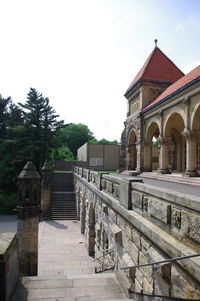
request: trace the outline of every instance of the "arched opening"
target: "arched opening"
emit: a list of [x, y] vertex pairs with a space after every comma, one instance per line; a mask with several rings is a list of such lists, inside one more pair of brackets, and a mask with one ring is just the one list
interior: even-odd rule
[[199, 131], [200, 129], [200, 104], [196, 111], [194, 115], [193, 121], [192, 124], [192, 130], [197, 131]]
[[129, 171], [130, 170], [135, 170], [137, 166], [137, 150], [136, 146], [137, 138], [135, 130], [132, 130], [130, 133], [128, 141], [128, 156], [127, 161]]
[[156, 122], [152, 122], [149, 127], [147, 131], [147, 138], [146, 140], [147, 142], [144, 147], [144, 170], [146, 171], [150, 171], [157, 170], [159, 166], [159, 157], [158, 138], [160, 133], [158, 125]]
[[199, 105], [194, 115], [194, 117], [192, 123], [192, 131], [196, 134], [197, 144], [197, 171], [199, 175], [200, 173], [200, 105]]
[[165, 137], [169, 138], [168, 146], [169, 154], [169, 161], [168, 168], [170, 172], [184, 172], [186, 168], [186, 145], [185, 140], [182, 134], [184, 130], [185, 126], [182, 116], [178, 113], [173, 113], [168, 119], [165, 128], [165, 132], [164, 130]]

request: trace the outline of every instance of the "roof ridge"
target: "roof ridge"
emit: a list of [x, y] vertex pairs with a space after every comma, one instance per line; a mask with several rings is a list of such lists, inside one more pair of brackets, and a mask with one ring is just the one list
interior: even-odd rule
[[170, 58], [158, 47], [157, 47], [162, 54], [176, 67], [183, 75], [184, 77], [185, 73], [183, 72], [182, 71]]
[[172, 60], [168, 58], [159, 47], [155, 46], [143, 65], [129, 86], [125, 94], [125, 97], [131, 90], [131, 89], [135, 87], [141, 80], [146, 78], [152, 80], [160, 80], [173, 83], [174, 82], [175, 82], [185, 74], [174, 64]]

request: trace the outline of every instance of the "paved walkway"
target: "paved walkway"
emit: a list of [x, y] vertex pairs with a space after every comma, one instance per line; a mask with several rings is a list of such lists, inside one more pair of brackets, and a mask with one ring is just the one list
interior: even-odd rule
[[58, 221], [48, 221], [40, 223], [39, 228], [39, 239], [38, 272], [38, 276], [54, 276], [56, 277], [68, 275], [72, 275], [89, 274], [94, 273], [93, 264], [93, 259], [87, 255], [87, 254], [84, 242], [84, 236], [80, 232], [80, 224], [78, 221], [64, 220], [60, 220]]
[[17, 215], [0, 215], [0, 233], [17, 232]]
[[[169, 176], [165, 178], [164, 177], [160, 178], [159, 179], [159, 175], [157, 175], [158, 179], [154, 178], [146, 177], [146, 175], [140, 174], [142, 175], [138, 175], [137, 178], [142, 179], [144, 183], [149, 185], [154, 186], [158, 188], [163, 188], [168, 189], [173, 191], [182, 193], [187, 194], [191, 196], [196, 196], [200, 198], [200, 178], [198, 178], [199, 184], [195, 183], [193, 186], [192, 181], [192, 179], [190, 179], [191, 183], [187, 183], [181, 182], [181, 176], [178, 181], [175, 177], [171, 176], [171, 178], [169, 181]], [[126, 177], [130, 179], [133, 177], [123, 174], [110, 174], [120, 178]], [[149, 176], [151, 175], [149, 172]]]
[[80, 234], [80, 223], [77, 221], [67, 220], [59, 220], [55, 221], [48, 221], [40, 223], [39, 228], [39, 251], [38, 276], [28, 277], [22, 277], [22, 283], [19, 284], [11, 301], [100, 301], [128, 301], [124, 293], [121, 289], [117, 280], [115, 273], [109, 273], [95, 274], [93, 266], [93, 258], [89, 257], [87, 254], [84, 242], [84, 236]]
[[200, 198], [200, 187], [188, 184], [172, 182], [170, 181], [157, 179], [153, 179], [145, 178], [141, 176], [138, 176], [138, 177], [143, 179], [144, 183], [149, 185], [167, 189], [182, 193], [187, 194], [191, 196], [196, 196]]

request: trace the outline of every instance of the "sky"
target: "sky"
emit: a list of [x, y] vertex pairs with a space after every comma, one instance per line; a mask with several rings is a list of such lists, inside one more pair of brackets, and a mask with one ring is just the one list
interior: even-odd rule
[[127, 110], [127, 102], [123, 95], [154, 47], [154, 40], [158, 38], [158, 46], [185, 74], [200, 64], [200, 0], [194, 0], [101, 0], [0, 0], [0, 94], [4, 97], [12, 96], [14, 103], [25, 102], [29, 88], [34, 88], [50, 99], [51, 105], [66, 123], [82, 123], [87, 125], [97, 139], [119, 140], [124, 127]]

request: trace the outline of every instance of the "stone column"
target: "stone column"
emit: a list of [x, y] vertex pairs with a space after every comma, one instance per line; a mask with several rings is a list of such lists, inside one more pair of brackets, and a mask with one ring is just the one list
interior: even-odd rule
[[45, 162], [42, 168], [42, 172], [41, 191], [41, 209], [43, 212], [43, 219], [47, 220], [48, 219], [50, 218], [50, 214], [51, 198], [51, 176], [52, 172], [51, 168], [49, 164]]
[[197, 176], [197, 157], [198, 159], [197, 150], [197, 137], [196, 133], [192, 131], [187, 130], [182, 133], [186, 140], [186, 172], [185, 174], [190, 177]]
[[160, 148], [159, 157], [159, 173], [160, 173], [164, 174], [169, 173], [169, 148], [171, 141], [171, 137], [159, 137], [158, 140]]
[[144, 144], [144, 171], [152, 171], [152, 145], [151, 143], [148, 143]]
[[17, 234], [18, 238], [18, 250], [20, 266], [20, 270], [21, 274], [28, 275], [37, 275], [38, 271], [38, 229], [40, 210], [40, 177], [37, 171], [32, 162], [28, 162], [25, 166], [22, 171], [18, 177], [19, 193], [19, 205], [17, 206], [18, 216]]
[[135, 170], [137, 165], [137, 160], [136, 162], [137, 158], [136, 153], [137, 149], [136, 151], [136, 146], [135, 144], [133, 145], [129, 145], [127, 148], [127, 169], [130, 170]]
[[86, 203], [85, 194], [82, 190], [80, 193], [80, 219], [81, 233], [84, 234], [85, 232], [86, 215]]
[[85, 234], [85, 242], [87, 251], [89, 256], [93, 256], [94, 255], [95, 245], [95, 216], [93, 207], [92, 203], [88, 202], [87, 203], [86, 217]]

